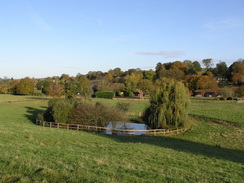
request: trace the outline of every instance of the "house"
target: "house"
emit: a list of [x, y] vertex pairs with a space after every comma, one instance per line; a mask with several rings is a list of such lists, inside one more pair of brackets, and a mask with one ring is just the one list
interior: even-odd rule
[[196, 90], [195, 93], [195, 97], [221, 97], [222, 95], [222, 91], [218, 90], [204, 89], [200, 90]]
[[134, 98], [143, 99], [144, 98], [143, 95], [143, 91], [139, 90], [141, 89], [137, 89], [133, 92], [133, 96]]

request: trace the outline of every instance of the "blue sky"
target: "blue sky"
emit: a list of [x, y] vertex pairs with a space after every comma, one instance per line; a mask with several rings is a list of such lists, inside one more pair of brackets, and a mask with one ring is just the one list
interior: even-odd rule
[[244, 0], [144, 0], [123, 0], [119, 1], [113, 0], [0, 0], [0, 77], [6, 77], [22, 78], [27, 76], [38, 78], [52, 76], [59, 76], [64, 73], [74, 76], [78, 73], [85, 74], [90, 71], [105, 71], [119, 67], [124, 71], [133, 68], [140, 68], [144, 70], [154, 69], [158, 62], [172, 62], [177, 60], [182, 61], [187, 59], [200, 61], [206, 58], [212, 58], [215, 64], [224, 60], [228, 65], [240, 58], [244, 58]]

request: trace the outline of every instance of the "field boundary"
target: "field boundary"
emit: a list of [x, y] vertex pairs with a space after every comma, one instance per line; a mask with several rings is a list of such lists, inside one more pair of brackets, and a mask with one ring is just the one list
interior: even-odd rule
[[47, 102], [50, 100], [44, 99], [38, 99], [34, 100], [33, 99], [29, 100], [12, 100], [4, 101], [0, 101], [0, 103], [18, 103], [33, 102]]
[[145, 135], [169, 135], [177, 135], [185, 133], [187, 130], [183, 128], [179, 129], [170, 129], [172, 130], [166, 129], [158, 129], [142, 130], [124, 129], [108, 128], [106, 127], [90, 126], [78, 124], [72, 124], [49, 122], [44, 122], [37, 119], [36, 120], [36, 125], [43, 126], [43, 127], [58, 128], [74, 130], [80, 131], [84, 131], [93, 132], [102, 133], [106, 134], [106, 132], [119, 135], [140, 135], [138, 134]]

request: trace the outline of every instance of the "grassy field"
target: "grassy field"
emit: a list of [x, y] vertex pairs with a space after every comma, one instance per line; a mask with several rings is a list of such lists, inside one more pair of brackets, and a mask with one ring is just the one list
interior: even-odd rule
[[[155, 137], [139, 136], [133, 137], [95, 134], [86, 132], [62, 129], [46, 128], [33, 124], [36, 114], [45, 110], [47, 103], [39, 101], [32, 101], [8, 103], [0, 103], [0, 182], [238, 182], [242, 182], [244, 178], [243, 174], [244, 164], [243, 127], [228, 126], [210, 122], [199, 119], [192, 119], [193, 127], [185, 134], [172, 137], [167, 137], [159, 136]], [[132, 110], [140, 112], [149, 102], [136, 101], [127, 101], [132, 103]], [[240, 107], [235, 108], [236, 112], [243, 118], [242, 104]], [[114, 104], [112, 100], [103, 100], [103, 102]], [[234, 118], [231, 121], [239, 123], [238, 119]], [[217, 119], [222, 119], [222, 116], [213, 116]], [[4, 96], [0, 94], [0, 100], [4, 100]]]

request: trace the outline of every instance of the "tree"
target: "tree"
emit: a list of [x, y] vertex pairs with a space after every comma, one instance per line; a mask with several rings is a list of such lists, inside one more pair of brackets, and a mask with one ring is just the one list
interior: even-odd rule
[[196, 75], [188, 75], [185, 77], [186, 85], [188, 86], [189, 90], [195, 91], [196, 89], [197, 91], [197, 82], [200, 76]]
[[60, 78], [60, 79], [62, 82], [66, 82], [69, 81], [70, 77], [68, 74], [62, 74]]
[[201, 71], [202, 69], [200, 63], [198, 61], [194, 61], [192, 64], [193, 69], [197, 72]]
[[124, 87], [125, 93], [125, 95], [128, 96], [132, 96], [132, 95], [134, 91], [135, 89], [136, 91], [139, 82], [143, 77], [142, 73], [141, 72], [139, 73], [131, 73], [131, 75], [127, 76], [126, 77], [125, 84], [124, 82], [125, 86], [125, 89]]
[[63, 95], [64, 90], [64, 86], [63, 85], [56, 82], [49, 82], [47, 85], [46, 90], [48, 94], [49, 95], [53, 97], [61, 97], [59, 96]]
[[240, 84], [240, 86], [243, 82], [244, 84], [244, 60], [239, 60], [235, 62], [230, 66], [228, 71], [227, 76], [228, 77], [229, 81], [233, 81], [236, 84]]
[[112, 91], [114, 91], [115, 92], [117, 96], [122, 95], [120, 93], [124, 88], [124, 84], [122, 83], [113, 83], [111, 86]]
[[191, 60], [186, 60], [183, 62], [187, 67], [189, 69], [193, 67], [193, 64]]
[[212, 59], [210, 58], [206, 59], [203, 59], [202, 62], [206, 68], [208, 70], [212, 65]]
[[159, 128], [186, 127], [188, 122], [187, 119], [187, 111], [190, 100], [189, 99], [189, 92], [182, 82], [177, 81], [173, 79], [162, 78], [156, 81], [156, 88], [151, 94], [150, 102], [150, 106], [146, 110], [144, 114], [143, 119], [147, 125], [151, 128]]
[[178, 69], [183, 71], [184, 73], [187, 69], [187, 68], [186, 64], [179, 61], [176, 61], [172, 63], [170, 69]]
[[34, 94], [34, 80], [29, 78], [30, 77], [26, 77], [26, 78], [20, 80], [18, 84], [17, 85], [16, 94], [25, 95], [29, 95]]
[[221, 60], [217, 65], [216, 63], [216, 68], [213, 69], [213, 73], [215, 76], [224, 77], [226, 74], [228, 70], [228, 68], [225, 62], [221, 62]]
[[93, 90], [92, 89], [90, 80], [86, 77], [82, 77], [80, 83], [81, 81], [81, 95], [86, 98], [91, 98], [92, 94], [93, 94]]
[[164, 65], [160, 62], [158, 62], [155, 69], [156, 75], [156, 79], [160, 78], [165, 70], [165, 69]]
[[69, 82], [65, 83], [65, 94], [66, 98], [71, 99], [75, 97], [81, 90], [81, 88], [80, 83], [74, 82]]
[[114, 72], [115, 77], [116, 76], [120, 76], [122, 72], [121, 69], [122, 68], [118, 68], [118, 67], [113, 70]]
[[139, 81], [138, 85], [138, 89], [142, 90], [144, 94], [145, 95], [151, 94], [150, 93], [150, 92], [153, 88], [153, 82], [151, 80], [147, 79], [143, 79]]
[[111, 91], [112, 89], [111, 88], [111, 84], [113, 84], [109, 81], [107, 80], [103, 80], [99, 83], [98, 87], [98, 91]]
[[17, 94], [17, 88], [19, 81], [17, 80], [12, 80], [10, 84], [9, 91], [14, 94]]
[[9, 91], [9, 85], [0, 85], [0, 93], [5, 94], [7, 94]]
[[199, 77], [197, 81], [197, 89], [218, 89], [218, 84], [216, 79], [207, 75], [203, 75]]
[[152, 81], [153, 81], [154, 77], [155, 79], [155, 73], [156, 75], [155, 70], [154, 72], [151, 68], [151, 70], [145, 71], [143, 71], [143, 77], [144, 79], [148, 79]]
[[165, 70], [161, 75], [161, 77], [172, 78], [178, 80], [183, 80], [184, 78], [184, 72], [182, 70], [176, 69], [171, 69], [169, 70]]

